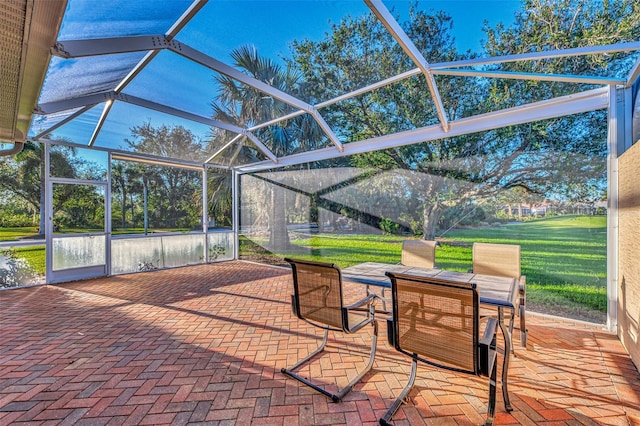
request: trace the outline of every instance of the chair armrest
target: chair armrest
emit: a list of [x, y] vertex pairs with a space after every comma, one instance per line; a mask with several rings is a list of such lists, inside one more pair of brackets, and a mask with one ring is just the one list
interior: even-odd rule
[[350, 310], [354, 310], [364, 305], [368, 305], [369, 304], [375, 299], [379, 298], [380, 297], [375, 294], [371, 293], [366, 296], [366, 297], [355, 302], [350, 305], [342, 307], [344, 308], [342, 309]]
[[[375, 300], [379, 297], [371, 292], [366, 297], [350, 305], [342, 307], [341, 313], [342, 317], [343, 331], [349, 333], [355, 332], [365, 325], [375, 321]], [[351, 320], [353, 319], [350, 315], [351, 311], [366, 312], [366, 318], [359, 322], [353, 324]]]
[[520, 278], [519, 283], [519, 300], [518, 302], [521, 313], [522, 314], [526, 304], [526, 276], [522, 275]]
[[484, 333], [479, 342], [479, 361], [480, 373], [485, 376], [488, 376], [491, 372], [492, 367], [495, 362], [497, 356], [496, 347], [496, 335], [498, 326], [498, 322], [497, 318], [491, 317], [487, 319], [487, 321]]

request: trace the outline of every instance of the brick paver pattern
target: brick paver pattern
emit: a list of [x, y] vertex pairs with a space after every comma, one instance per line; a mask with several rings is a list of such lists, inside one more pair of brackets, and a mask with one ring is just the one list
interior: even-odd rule
[[[0, 424], [93, 425], [225, 424], [252, 425], [374, 425], [408, 381], [409, 359], [391, 349], [386, 341], [385, 316], [379, 316], [380, 336], [374, 369], [338, 404], [280, 373], [280, 368], [291, 365], [318, 345], [322, 332], [298, 320], [291, 312], [290, 297], [292, 286], [290, 270], [240, 261], [226, 262], [44, 286], [0, 291]], [[509, 390], [514, 411], [506, 413], [499, 391], [495, 424], [552, 425], [617, 425], [640, 424], [640, 375], [616, 336], [598, 326], [530, 313], [528, 348], [519, 347], [519, 332], [514, 333], [515, 350], [509, 372]], [[394, 418], [394, 424], [481, 424], [485, 417], [488, 391], [486, 380], [420, 366], [414, 390]], [[326, 353], [310, 365], [305, 372], [334, 390], [349, 381], [367, 361], [371, 329], [353, 335], [331, 334]], [[362, 295], [362, 286], [346, 284], [350, 296]]]

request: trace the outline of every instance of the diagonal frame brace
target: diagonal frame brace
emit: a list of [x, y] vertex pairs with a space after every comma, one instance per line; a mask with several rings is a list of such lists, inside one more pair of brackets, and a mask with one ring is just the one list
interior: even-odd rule
[[186, 45], [182, 45], [177, 42], [169, 46], [169, 50], [199, 64], [256, 89], [276, 99], [311, 115], [334, 145], [342, 152], [343, 146], [331, 128], [322, 117], [314, 106], [301, 100], [240, 71], [220, 61]]
[[[280, 157], [278, 162], [281, 167], [319, 161], [372, 151], [392, 148], [494, 129], [519, 124], [607, 108], [609, 101], [608, 86], [579, 93], [551, 99], [452, 121], [450, 132], [445, 133], [439, 124], [349, 143], [345, 145], [345, 150], [341, 153], [332, 148], [326, 148]], [[239, 173], [255, 172], [271, 168], [273, 165], [267, 162], [260, 162], [237, 167]]]
[[449, 129], [448, 119], [434, 78], [428, 63], [422, 54], [393, 17], [381, 0], [364, 0], [367, 5], [388, 31], [412, 60], [425, 76], [430, 93], [435, 104], [438, 116], [442, 127], [446, 133]]
[[275, 154], [266, 147], [253, 133], [249, 132], [245, 132], [245, 134], [256, 146], [259, 150], [273, 162], [277, 164], [278, 163], [278, 159]]

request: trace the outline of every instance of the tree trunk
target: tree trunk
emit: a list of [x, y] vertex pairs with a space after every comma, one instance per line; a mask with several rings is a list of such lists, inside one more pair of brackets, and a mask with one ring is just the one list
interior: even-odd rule
[[423, 224], [423, 236], [425, 240], [435, 240], [435, 238], [437, 223], [438, 222], [443, 210], [443, 205], [437, 202], [433, 204], [425, 204], [423, 214], [424, 223]]
[[130, 199], [129, 202], [131, 215], [131, 219], [132, 227], [138, 227], [138, 224], [136, 223], [135, 216], [135, 206], [134, 193], [132, 190], [129, 194]]
[[39, 226], [39, 234], [45, 236], [45, 221], [46, 217], [45, 207], [46, 202], [45, 197], [46, 184], [45, 183], [45, 174], [49, 171], [45, 170], [44, 145], [41, 154], [40, 179], [40, 194], [39, 199], [40, 203], [39, 208], [40, 213]]
[[317, 223], [319, 226], [320, 224], [318, 209], [318, 202], [317, 204], [318, 194], [314, 193], [310, 195], [309, 200], [309, 222], [312, 223]]
[[40, 206], [39, 211], [40, 209], [39, 228], [39, 234], [44, 235], [45, 235], [45, 202], [46, 204], [45, 197], [45, 187], [44, 181], [43, 179], [41, 184], [40, 199]]
[[148, 233], [148, 190], [146, 181], [144, 181], [143, 186], [143, 218], [144, 234], [147, 235]]
[[290, 243], [287, 227], [285, 211], [285, 189], [275, 186], [271, 190], [271, 203], [270, 232], [270, 248], [274, 251], [279, 251], [289, 249]]
[[122, 186], [122, 195], [121, 216], [121, 225], [122, 229], [126, 229], [126, 193], [125, 184], [123, 181]]

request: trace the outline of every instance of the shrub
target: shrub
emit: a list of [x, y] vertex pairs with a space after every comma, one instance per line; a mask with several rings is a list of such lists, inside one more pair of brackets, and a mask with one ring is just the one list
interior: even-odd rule
[[5, 250], [0, 250], [0, 288], [7, 288], [20, 286], [25, 284], [36, 276], [35, 272], [25, 260], [17, 256], [16, 252], [10, 248]]
[[395, 234], [397, 233], [399, 228], [399, 224], [388, 218], [383, 217], [380, 221], [379, 224], [379, 228], [386, 234]]
[[37, 223], [34, 223], [34, 219], [32, 215], [24, 214], [13, 214], [9, 212], [2, 212], [0, 215], [0, 228], [30, 227], [31, 226], [37, 225]]
[[218, 244], [219, 245], [214, 245], [210, 247], [209, 248], [209, 260], [216, 260], [219, 256], [227, 254], [226, 253], [226, 247], [222, 245]]
[[490, 218], [483, 208], [472, 204], [465, 204], [452, 207], [445, 210], [439, 220], [438, 227], [441, 230], [446, 230], [452, 228], [467, 226], [478, 226], [481, 222], [485, 222]]
[[403, 214], [399, 217], [400, 221], [406, 222], [408, 227], [413, 235], [418, 236], [423, 234], [422, 226], [422, 222], [417, 220], [409, 215], [407, 214]]

